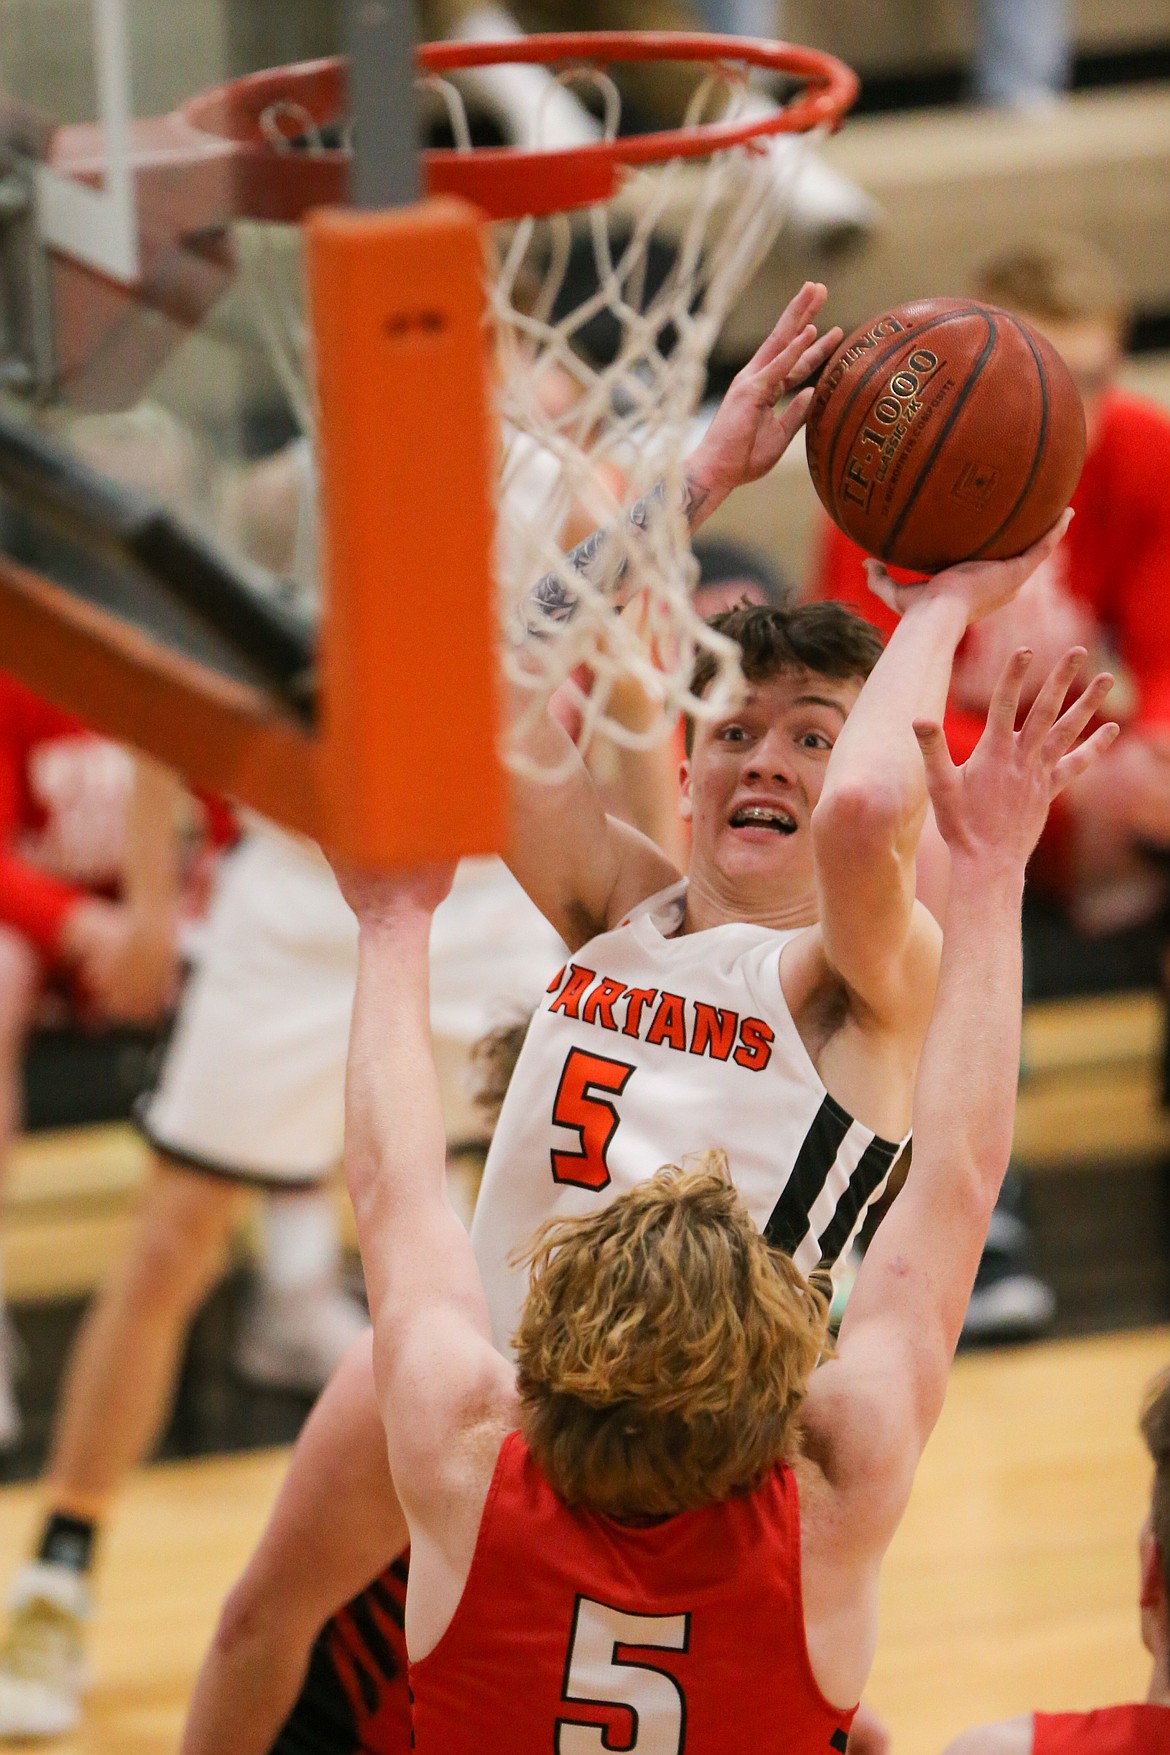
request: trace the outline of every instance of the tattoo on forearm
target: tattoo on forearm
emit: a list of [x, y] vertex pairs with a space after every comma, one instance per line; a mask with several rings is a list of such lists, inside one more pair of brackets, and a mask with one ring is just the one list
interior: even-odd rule
[[[628, 568], [628, 544], [620, 542], [612, 525], [596, 530], [565, 556], [565, 566], [617, 604]], [[547, 573], [536, 584], [518, 609], [516, 634], [519, 639], [551, 637], [555, 630], [572, 622], [581, 601], [570, 580], [560, 573]], [[625, 520], [625, 532], [647, 530], [655, 510], [665, 500], [666, 482], [660, 481], [630, 508]], [[710, 494], [684, 475], [683, 512], [691, 526]]]

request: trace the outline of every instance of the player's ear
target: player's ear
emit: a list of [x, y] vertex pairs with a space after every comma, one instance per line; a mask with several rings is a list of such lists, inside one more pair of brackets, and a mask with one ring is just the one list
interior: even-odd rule
[[691, 822], [693, 816], [691, 787], [690, 758], [681, 761], [679, 768], [679, 814], [683, 821]]

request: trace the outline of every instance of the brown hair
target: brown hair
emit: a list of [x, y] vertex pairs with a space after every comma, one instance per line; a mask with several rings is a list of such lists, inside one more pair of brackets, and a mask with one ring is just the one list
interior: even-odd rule
[[787, 1257], [769, 1248], [729, 1181], [726, 1156], [712, 1150], [687, 1169], [669, 1165], [589, 1218], [553, 1221], [541, 1229], [526, 1256], [533, 1273], [515, 1340], [523, 1435], [550, 1484], [564, 1500], [621, 1517], [666, 1516], [752, 1488], [776, 1462], [790, 1455], [807, 1382], [826, 1345], [827, 1303]]
[[1151, 1525], [1161, 1556], [1163, 1576], [1170, 1600], [1170, 1368], [1166, 1369], [1148, 1388], [1140, 1422], [1140, 1430], [1154, 1463], [1155, 1470], [1151, 1499]]
[[1039, 319], [1060, 322], [1100, 319], [1126, 328], [1129, 317], [1129, 298], [1118, 271], [1108, 257], [1087, 240], [1078, 236], [1050, 235], [1014, 249], [984, 265], [976, 278], [980, 298]]
[[470, 1057], [474, 1086], [474, 1102], [490, 1128], [494, 1130], [534, 1014], [530, 1014], [496, 1026], [473, 1044]]
[[[849, 607], [829, 600], [784, 607], [744, 605], [710, 618], [708, 625], [739, 644], [744, 678], [750, 683], [765, 682], [784, 672], [805, 671], [837, 679], [867, 678], [883, 651], [883, 638], [877, 629]], [[700, 654], [690, 679], [693, 694], [702, 697], [717, 671], [714, 655], [705, 651]], [[686, 747], [689, 754], [693, 745], [694, 721], [689, 718], [686, 723]]]

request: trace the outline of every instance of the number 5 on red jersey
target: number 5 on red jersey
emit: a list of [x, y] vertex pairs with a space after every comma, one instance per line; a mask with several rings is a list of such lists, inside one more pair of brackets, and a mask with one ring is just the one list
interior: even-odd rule
[[605, 1188], [611, 1179], [607, 1160], [608, 1149], [620, 1119], [614, 1103], [599, 1093], [621, 1094], [635, 1068], [631, 1065], [574, 1047], [567, 1057], [557, 1089], [552, 1115], [553, 1123], [576, 1131], [580, 1142], [580, 1151], [551, 1150], [552, 1175], [556, 1182], [578, 1186], [596, 1192]]

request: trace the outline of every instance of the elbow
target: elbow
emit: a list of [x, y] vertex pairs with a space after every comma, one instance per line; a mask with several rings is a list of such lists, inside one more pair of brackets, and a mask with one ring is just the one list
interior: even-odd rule
[[954, 1164], [949, 1178], [951, 1197], [957, 1210], [958, 1223], [966, 1235], [976, 1240], [981, 1254], [1007, 1168], [1011, 1149], [1010, 1135], [1005, 1141], [982, 1140]]
[[831, 849], [836, 857], [864, 858], [867, 853], [887, 849], [904, 835], [907, 825], [922, 809], [921, 789], [914, 791], [891, 778], [872, 782], [851, 780], [839, 785], [827, 786], [813, 812], [812, 825], [818, 849]]

